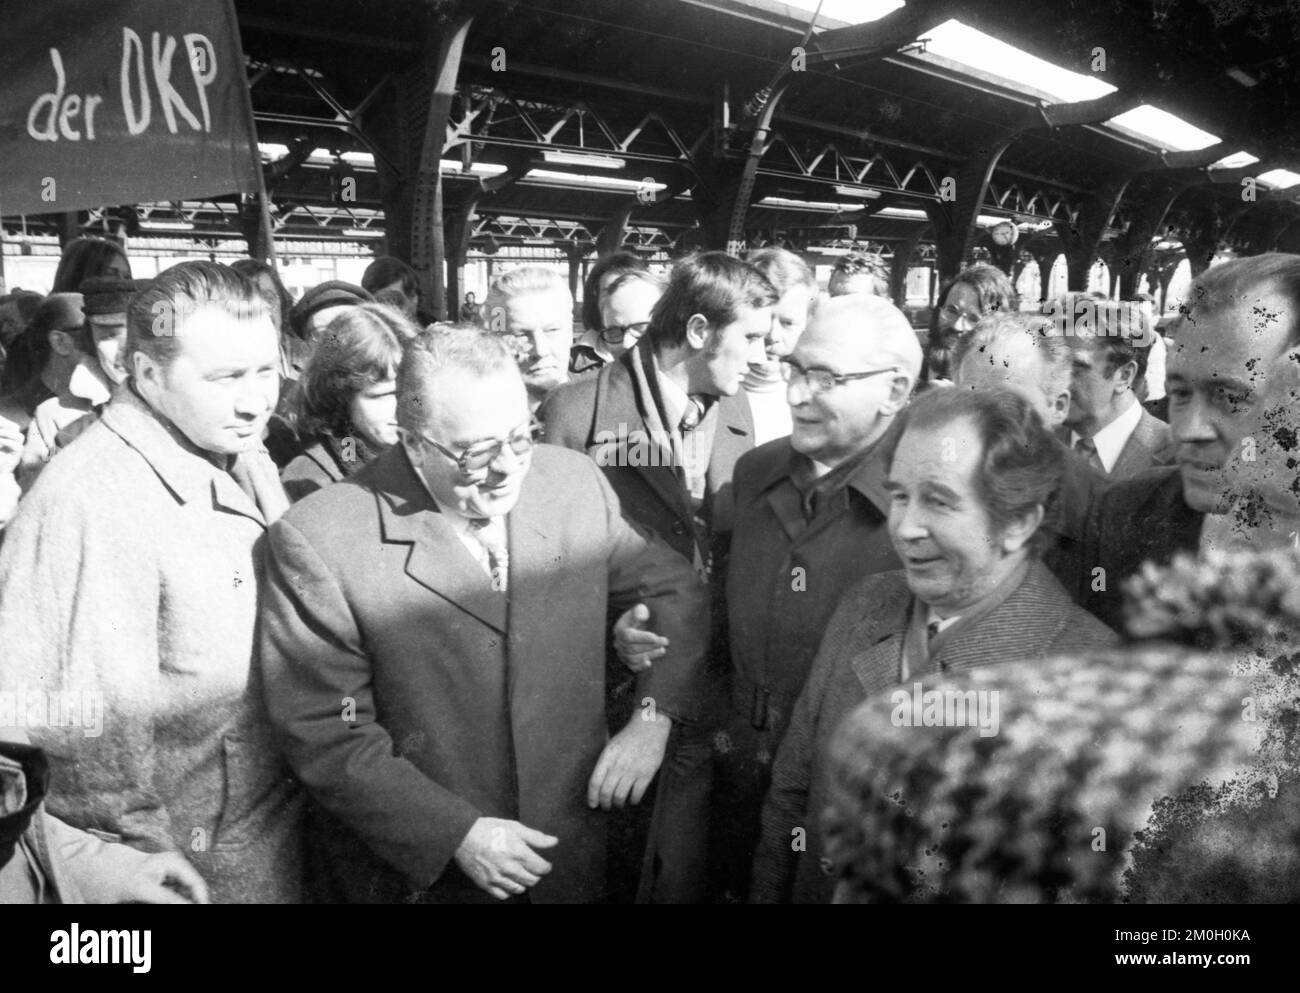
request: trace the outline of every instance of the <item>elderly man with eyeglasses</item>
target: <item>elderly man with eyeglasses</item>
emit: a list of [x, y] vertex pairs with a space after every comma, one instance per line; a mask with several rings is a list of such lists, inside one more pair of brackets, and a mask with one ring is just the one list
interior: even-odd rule
[[719, 900], [743, 900], [758, 834], [761, 803], [770, 781], [771, 765], [829, 619], [841, 594], [864, 576], [900, 567], [886, 530], [889, 499], [884, 490], [887, 462], [893, 443], [895, 417], [905, 408], [922, 365], [920, 342], [902, 312], [885, 299], [857, 293], [824, 301], [784, 362], [793, 433], [763, 445], [739, 459], [734, 476], [735, 516], [726, 590], [731, 650], [732, 702], [727, 727], [716, 748], [712, 849], [713, 891]]
[[[595, 463], [578, 453], [536, 443], [525, 384], [505, 342], [473, 329], [424, 333], [406, 351], [397, 376], [400, 442], [352, 477], [300, 500], [271, 532], [262, 649], [267, 705], [291, 763], [317, 803], [310, 836], [321, 898], [359, 902], [601, 902], [605, 897], [606, 832], [610, 809], [640, 802], [664, 757], [673, 722], [696, 720], [709, 618], [707, 598], [688, 561], [623, 518], [618, 499]], [[617, 629], [647, 616], [670, 645], [639, 677], [637, 697], [651, 701], [611, 736], [605, 720], [605, 653], [611, 616]]]

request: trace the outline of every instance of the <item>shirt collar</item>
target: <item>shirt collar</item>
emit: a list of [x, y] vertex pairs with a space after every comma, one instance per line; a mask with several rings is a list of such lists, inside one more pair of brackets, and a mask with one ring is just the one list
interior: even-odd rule
[[671, 426], [670, 430], [680, 423], [690, 399], [686, 391], [670, 378], [664, 374], [660, 366], [657, 355], [653, 356], [653, 369], [659, 388], [667, 425]]
[[[1135, 398], [1128, 409], [1094, 434], [1091, 439], [1096, 447], [1098, 457], [1107, 473], [1111, 472], [1130, 437], [1140, 421], [1143, 410], [1142, 405]], [[1071, 431], [1071, 448], [1076, 445], [1081, 436]]]
[[614, 358], [596, 330], [589, 330], [578, 340], [577, 345], [588, 347], [605, 362], [612, 362]]

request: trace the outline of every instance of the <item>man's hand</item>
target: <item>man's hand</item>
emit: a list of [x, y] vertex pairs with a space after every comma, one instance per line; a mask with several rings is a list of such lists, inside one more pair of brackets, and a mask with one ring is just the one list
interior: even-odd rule
[[20, 462], [24, 444], [24, 434], [14, 423], [0, 416], [0, 476], [13, 474], [17, 468]]
[[644, 720], [638, 711], [623, 729], [608, 742], [599, 759], [589, 782], [588, 805], [608, 810], [612, 806], [623, 807], [630, 800], [633, 805], [639, 803], [663, 760], [673, 720], [660, 713], [652, 720]]
[[181, 855], [174, 851], [148, 855], [140, 864], [136, 871], [123, 877], [116, 903], [179, 904], [209, 904], [209, 893], [206, 883], [194, 867]]
[[457, 863], [478, 887], [500, 900], [523, 893], [553, 869], [551, 864], [533, 850], [555, 847], [559, 839], [528, 827], [517, 821], [485, 817], [480, 817], [473, 825], [453, 855]]
[[614, 626], [614, 647], [619, 657], [631, 672], [640, 673], [650, 668], [653, 660], [663, 656], [669, 644], [668, 639], [643, 628], [650, 619], [650, 610], [643, 604], [638, 604], [619, 617]]

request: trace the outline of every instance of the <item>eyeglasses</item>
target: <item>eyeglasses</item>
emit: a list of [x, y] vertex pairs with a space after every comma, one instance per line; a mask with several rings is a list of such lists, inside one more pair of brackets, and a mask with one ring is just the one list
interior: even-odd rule
[[535, 445], [542, 425], [534, 420], [524, 428], [517, 430], [505, 439], [479, 442], [463, 449], [458, 453], [440, 442], [420, 432], [408, 432], [456, 463], [461, 474], [467, 477], [483, 472], [496, 460], [504, 448], [508, 447], [515, 456], [526, 455]]
[[615, 345], [621, 344], [627, 335], [631, 335], [638, 340], [650, 326], [649, 320], [625, 325], [608, 325], [600, 331], [600, 337], [606, 344]]
[[963, 319], [973, 324], [978, 322], [981, 318], [979, 314], [972, 314], [950, 303], [944, 305], [941, 309], [942, 316], [955, 324]]
[[868, 378], [881, 374], [898, 372], [898, 366], [846, 374], [836, 374], [828, 370], [819, 368], [805, 369], [790, 359], [780, 359], [780, 365], [782, 374], [789, 384], [801, 378], [807, 385], [810, 392], [816, 396], [846, 382]]

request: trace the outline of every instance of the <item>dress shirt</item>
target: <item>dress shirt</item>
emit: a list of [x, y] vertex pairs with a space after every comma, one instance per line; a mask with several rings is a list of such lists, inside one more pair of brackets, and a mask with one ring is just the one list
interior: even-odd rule
[[[1105, 472], [1109, 475], [1129, 439], [1141, 420], [1143, 409], [1142, 404], [1135, 399], [1128, 409], [1094, 434], [1092, 438], [1098, 457]], [[1071, 435], [1071, 448], [1075, 447], [1081, 436], [1072, 430]]]

